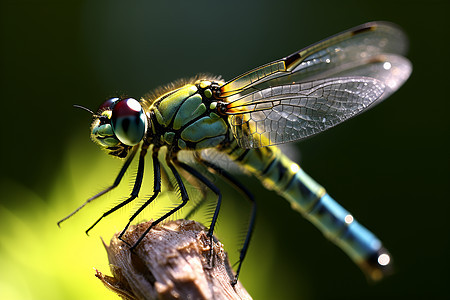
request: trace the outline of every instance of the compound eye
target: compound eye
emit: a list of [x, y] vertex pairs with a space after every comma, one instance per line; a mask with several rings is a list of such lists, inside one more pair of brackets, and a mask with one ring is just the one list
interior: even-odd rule
[[112, 111], [111, 122], [116, 137], [124, 144], [129, 146], [133, 146], [139, 143], [143, 138], [147, 128], [147, 120], [144, 112], [139, 102], [132, 98], [127, 98], [116, 103]]
[[112, 98], [107, 100], [98, 108], [98, 112], [100, 113], [106, 110], [111, 110], [115, 104], [117, 102], [121, 99], [118, 98]]

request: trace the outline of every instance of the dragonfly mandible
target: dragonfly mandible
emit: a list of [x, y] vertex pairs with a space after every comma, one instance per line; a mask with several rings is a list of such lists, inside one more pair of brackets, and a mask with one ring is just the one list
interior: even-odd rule
[[[222, 197], [220, 190], [196, 166], [201, 165], [226, 179], [246, 196], [252, 205], [248, 230], [239, 258], [239, 263], [232, 284], [236, 283], [251, 239], [256, 213], [255, 199], [244, 185], [218, 164], [204, 158], [204, 150], [213, 149], [225, 155], [257, 177], [266, 188], [275, 191], [291, 203], [292, 207], [322, 231], [326, 237], [338, 246], [373, 280], [382, 278], [390, 263], [390, 255], [377, 237], [361, 225], [297, 164], [288, 159], [276, 145], [300, 140], [326, 130], [375, 106], [396, 91], [408, 79], [413, 65], [404, 57], [409, 43], [403, 31], [393, 24], [385, 22], [373, 22], [361, 25], [328, 38], [283, 58], [254, 69], [226, 82], [217, 77], [200, 75], [195, 78], [176, 82], [140, 100], [127, 97], [112, 98], [103, 103], [96, 113], [92, 112], [91, 138], [108, 153], [126, 160], [112, 185], [89, 199], [72, 213], [60, 221], [58, 225], [90, 202], [113, 189], [118, 185], [138, 151], [138, 169], [130, 197], [104, 213], [86, 232], [90, 230], [101, 220], [137, 198], [143, 181], [145, 156], [150, 150], [153, 164], [153, 194], [131, 216], [120, 237], [144, 208], [156, 199], [161, 191], [161, 164], [158, 155], [162, 148], [166, 150], [165, 161], [177, 184], [182, 202], [157, 219], [129, 249], [133, 250], [150, 230], [186, 205], [190, 198], [179, 170], [189, 173], [218, 196], [208, 233], [211, 241], [221, 205]], [[194, 164], [181, 161], [178, 156], [181, 151], [192, 151], [196, 159]]]

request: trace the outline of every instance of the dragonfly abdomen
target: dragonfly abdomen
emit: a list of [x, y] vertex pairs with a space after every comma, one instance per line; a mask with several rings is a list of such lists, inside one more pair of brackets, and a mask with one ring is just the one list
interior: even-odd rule
[[275, 191], [291, 203], [292, 207], [299, 212], [312, 223], [331, 241], [337, 245], [373, 280], [381, 279], [386, 270], [390, 259], [388, 254], [377, 237], [355, 220], [352, 215], [339, 204], [316, 182], [300, 168], [298, 164], [293, 162], [276, 147], [265, 147], [254, 149], [247, 149], [236, 148], [228, 154], [260, 179], [265, 187]]

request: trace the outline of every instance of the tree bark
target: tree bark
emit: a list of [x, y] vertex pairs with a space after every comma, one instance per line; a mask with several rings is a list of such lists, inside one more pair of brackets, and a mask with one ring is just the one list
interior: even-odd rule
[[[210, 246], [210, 241], [204, 227], [197, 222], [184, 220], [168, 221], [163, 225], [159, 225], [148, 233], [136, 249], [130, 251], [129, 246], [117, 238], [118, 234], [114, 235], [109, 246], [105, 245], [108, 255], [111, 271], [114, 277], [106, 276], [98, 271], [96, 275], [107, 287], [115, 292], [124, 299], [252, 299], [239, 282], [234, 287], [230, 284], [234, 274], [229, 264], [228, 258], [222, 244], [214, 238], [212, 253]], [[129, 228], [122, 238], [132, 245], [150, 225], [152, 222], [145, 222]]]

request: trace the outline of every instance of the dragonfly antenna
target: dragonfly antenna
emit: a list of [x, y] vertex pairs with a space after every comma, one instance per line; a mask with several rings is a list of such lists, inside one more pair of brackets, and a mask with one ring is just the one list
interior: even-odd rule
[[83, 106], [74, 104], [73, 107], [82, 109], [89, 112], [93, 115], [94, 115], [94, 112], [91, 110]]

